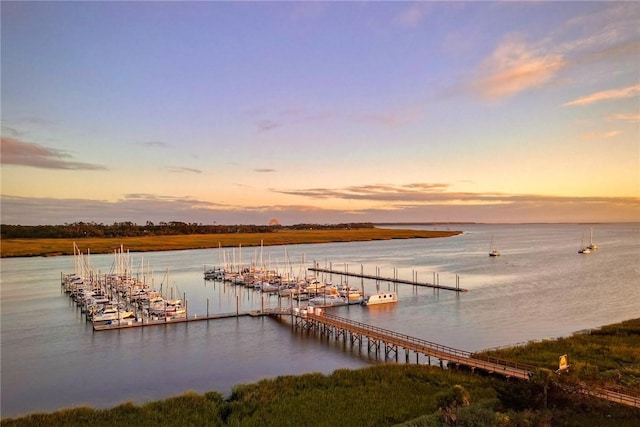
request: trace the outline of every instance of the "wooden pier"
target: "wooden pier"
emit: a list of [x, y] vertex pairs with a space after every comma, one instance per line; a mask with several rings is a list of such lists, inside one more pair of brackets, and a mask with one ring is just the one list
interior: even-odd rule
[[468, 290], [459, 286], [458, 276], [456, 276], [456, 286], [448, 286], [437, 283], [419, 282], [415, 280], [400, 279], [396, 277], [386, 277], [368, 274], [343, 271], [334, 270], [330, 268], [323, 268], [316, 266], [314, 267], [309, 267], [308, 270], [310, 271], [329, 274], [333, 274], [346, 276], [387, 282], [401, 284], [433, 288], [458, 292], [468, 292]]
[[[337, 340], [342, 339], [361, 348], [366, 338], [368, 352], [381, 353], [384, 348], [384, 359], [398, 361], [399, 349], [404, 348], [406, 363], [409, 363], [410, 352], [415, 352], [417, 364], [419, 354], [426, 356], [431, 364], [431, 357], [438, 359], [441, 368], [448, 367], [465, 367], [473, 371], [477, 370], [507, 378], [515, 378], [528, 381], [539, 368], [534, 366], [513, 361], [480, 355], [446, 346], [381, 328], [329, 314], [322, 310], [315, 310], [311, 309], [292, 312], [292, 322], [294, 327], [315, 332], [327, 337], [333, 336]], [[567, 392], [575, 392], [585, 395], [633, 407], [640, 408], [640, 397], [624, 392], [585, 385], [572, 389]]]
[[516, 378], [528, 381], [532, 375], [538, 368], [530, 365], [491, 357], [479, 357], [470, 352], [442, 345], [359, 322], [329, 314], [321, 310], [309, 310], [293, 311], [293, 327], [316, 331], [322, 335], [333, 336], [337, 339], [349, 340], [352, 345], [362, 346], [366, 337], [369, 352], [381, 352], [383, 348], [385, 358], [398, 360], [398, 352], [400, 348], [404, 349], [406, 361], [408, 364], [410, 352], [414, 352], [417, 360], [420, 354], [424, 355], [429, 358], [433, 357], [439, 360], [442, 368], [446, 362], [447, 366], [465, 366], [472, 370], [480, 370], [508, 378]]

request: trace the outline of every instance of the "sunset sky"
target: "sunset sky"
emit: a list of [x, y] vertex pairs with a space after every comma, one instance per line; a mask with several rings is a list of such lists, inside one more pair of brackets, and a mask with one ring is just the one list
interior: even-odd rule
[[265, 224], [275, 217], [281, 224], [355, 222], [573, 222], [640, 221], [640, 2], [19, 2], [1, 1], [1, 218], [3, 224], [39, 224], [185, 221], [208, 224]]

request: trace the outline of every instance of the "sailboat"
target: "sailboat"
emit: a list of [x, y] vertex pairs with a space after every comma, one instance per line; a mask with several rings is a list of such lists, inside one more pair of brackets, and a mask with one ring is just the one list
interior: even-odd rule
[[578, 252], [578, 253], [583, 254], [590, 254], [591, 252], [591, 250], [589, 246], [585, 246], [584, 243], [584, 232], [583, 234], [581, 248]]
[[494, 240], [492, 235], [492, 237], [490, 247], [489, 256], [492, 257], [496, 257], [500, 256], [500, 252], [496, 249], [494, 247]]
[[590, 243], [587, 247], [590, 251], [597, 250], [598, 250], [598, 247], [593, 240], [593, 227], [591, 227], [590, 236]]

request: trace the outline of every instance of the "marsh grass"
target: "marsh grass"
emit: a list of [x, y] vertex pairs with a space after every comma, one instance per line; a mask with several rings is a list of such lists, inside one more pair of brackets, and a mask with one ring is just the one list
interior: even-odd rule
[[616, 324], [605, 326], [599, 329], [576, 333], [569, 337], [528, 343], [521, 346], [483, 353], [510, 360], [514, 360], [552, 370], [558, 369], [558, 363], [560, 355], [567, 354], [570, 366], [569, 371], [560, 376], [566, 381], [581, 381], [600, 386], [604, 386], [613, 388], [622, 387], [626, 388], [628, 393], [640, 396], [640, 319], [633, 319]]
[[111, 253], [122, 246], [126, 251], [139, 252], [215, 248], [217, 247], [260, 246], [262, 241], [263, 246], [299, 244], [404, 239], [448, 237], [461, 233], [457, 231], [444, 231], [368, 228], [361, 229], [329, 230], [280, 230], [275, 232], [261, 233], [194, 234], [190, 235], [172, 235], [117, 238], [47, 239], [2, 239], [0, 246], [1, 257], [18, 257], [72, 255], [74, 241], [84, 253], [88, 249], [94, 254]]
[[[125, 403], [111, 409], [101, 410], [84, 407], [0, 421], [1, 426], [93, 426], [97, 427], [118, 425], [141, 426], [230, 426], [238, 427], [256, 426], [444, 426], [452, 413], [457, 418], [456, 426], [636, 426], [640, 411], [588, 398], [574, 399], [558, 393], [550, 393], [548, 410], [539, 407], [540, 385], [534, 383], [504, 380], [421, 365], [382, 364], [356, 370], [340, 369], [329, 375], [315, 373], [266, 379], [253, 384], [236, 385], [227, 399], [215, 391], [200, 395], [190, 391], [184, 395], [138, 406], [131, 403]], [[465, 396], [465, 403], [442, 408], [444, 404], [460, 392]]]

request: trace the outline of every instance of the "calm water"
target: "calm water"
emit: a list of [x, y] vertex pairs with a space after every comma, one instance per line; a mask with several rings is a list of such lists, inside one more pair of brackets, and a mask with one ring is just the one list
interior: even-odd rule
[[[432, 282], [435, 272], [442, 285], [455, 285], [457, 274], [467, 294], [398, 285], [399, 303], [392, 306], [369, 307], [351, 306], [331, 309], [335, 314], [468, 351], [558, 336], [640, 316], [640, 224], [599, 224], [593, 228], [595, 242], [602, 248], [589, 255], [578, 255], [583, 233], [588, 241], [589, 228], [582, 225], [557, 225], [466, 225], [452, 228], [464, 230], [464, 235], [443, 239], [382, 241], [263, 248], [262, 261], [282, 271], [289, 268], [295, 275], [314, 262], [337, 269], [393, 276], [409, 279], [417, 275], [418, 280]], [[292, 331], [289, 325], [270, 319], [243, 318], [95, 333], [72, 302], [60, 289], [60, 274], [73, 272], [73, 257], [2, 259], [1, 318], [1, 412], [2, 418], [79, 406], [110, 407], [125, 401], [143, 402], [180, 394], [190, 390], [201, 393], [213, 389], [228, 395], [233, 385], [281, 375], [332, 371], [339, 368], [357, 368], [378, 362], [374, 356], [356, 352], [339, 342], [325, 341]], [[204, 265], [216, 265], [222, 253], [219, 249], [130, 254], [134, 265], [152, 266], [154, 285], [187, 297], [190, 315], [207, 313], [221, 313], [267, 306], [277, 306], [278, 300], [244, 288], [201, 280]], [[242, 257], [245, 264], [260, 257], [260, 249], [224, 250], [229, 260]], [[388, 284], [349, 278], [350, 285], [364, 286], [366, 294], [392, 287]], [[91, 255], [93, 267], [109, 273], [113, 263], [113, 255]], [[491, 238], [503, 256], [491, 259], [488, 255]], [[335, 276], [329, 279], [336, 283], [346, 280]]]

